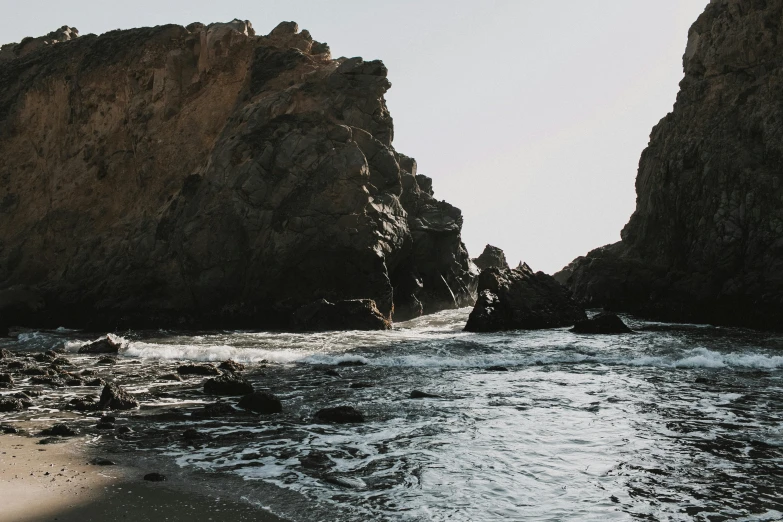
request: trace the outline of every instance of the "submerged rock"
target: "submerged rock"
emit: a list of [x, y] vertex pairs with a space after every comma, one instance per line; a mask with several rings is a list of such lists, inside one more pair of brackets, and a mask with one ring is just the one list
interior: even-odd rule
[[295, 313], [291, 323], [294, 329], [306, 331], [345, 330], [386, 330], [391, 328], [391, 324], [379, 311], [374, 301], [366, 299], [362, 299], [338, 301], [334, 303], [322, 299], [299, 308]]
[[587, 318], [584, 309], [573, 300], [566, 289], [550, 276], [540, 272], [534, 274], [526, 264], [514, 269], [503, 269], [491, 268], [483, 270], [479, 278], [479, 297], [474, 308], [469, 317], [465, 330], [473, 332], [489, 332], [519, 329], [538, 329], [568, 326]]
[[337, 407], [325, 408], [318, 411], [313, 418], [318, 421], [328, 423], [360, 423], [366, 421], [363, 413], [350, 406], [339, 406]]
[[570, 331], [575, 333], [590, 334], [615, 334], [632, 333], [632, 331], [616, 314], [609, 312], [602, 312], [589, 319], [576, 323]]
[[107, 335], [107, 336], [86, 344], [79, 348], [78, 353], [83, 354], [97, 354], [118, 353], [122, 346], [122, 342], [115, 341], [112, 337]]
[[231, 405], [224, 403], [207, 404], [201, 409], [192, 412], [192, 417], [203, 418], [211, 418], [235, 414], [236, 410]]
[[783, 0], [751, 2], [712, 0], [689, 30], [683, 62], [684, 76], [673, 109], [651, 131], [649, 143], [641, 155], [636, 182], [636, 209], [621, 233], [621, 242], [596, 249], [575, 260], [556, 275], [587, 306], [605, 308], [663, 321], [701, 322], [783, 330], [783, 196], [783, 182], [779, 159], [783, 154], [783, 105], [779, 102], [783, 83], [783, 41], [780, 23]]
[[481, 255], [473, 260], [474, 264], [480, 269], [483, 270], [489, 268], [508, 269], [510, 268], [508, 264], [503, 250], [488, 244], [485, 248]]
[[98, 405], [98, 409], [111, 409], [116, 410], [133, 409], [139, 407], [139, 403], [137, 399], [123, 389], [119, 385], [112, 383], [108, 383], [103, 389]]
[[272, 414], [282, 412], [282, 404], [279, 398], [270, 393], [264, 392], [254, 392], [241, 398], [237, 405], [239, 408], [262, 414]]
[[[50, 38], [27, 40], [0, 51], [0, 157], [4, 157], [0, 263], [4, 285], [26, 285], [42, 304], [17, 315], [28, 326], [69, 324], [89, 328], [208, 327], [288, 328], [293, 312], [313, 301], [373, 300], [385, 321], [397, 310], [401, 317], [469, 305], [475, 298], [475, 272], [460, 237], [463, 218], [460, 210], [433, 197], [432, 180], [418, 173], [416, 161], [393, 149], [393, 121], [383, 96], [391, 86], [383, 62], [331, 57], [329, 48], [292, 24], [258, 37], [247, 20], [222, 24], [163, 25], [78, 38], [70, 28]], [[343, 327], [320, 322], [317, 328]], [[48, 185], [60, 187], [53, 192], [40, 188]]]
[[204, 392], [209, 394], [218, 395], [245, 395], [253, 393], [253, 386], [245, 379], [232, 373], [228, 373], [218, 377], [206, 380], [204, 387]]

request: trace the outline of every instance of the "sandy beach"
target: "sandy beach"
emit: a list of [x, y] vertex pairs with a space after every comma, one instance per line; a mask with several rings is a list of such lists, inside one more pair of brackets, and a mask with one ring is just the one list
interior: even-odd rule
[[277, 522], [281, 520], [265, 511], [243, 503], [211, 496], [204, 487], [188, 491], [188, 484], [169, 480], [162, 482], [148, 482], [142, 478], [149, 470], [138, 469], [112, 455], [113, 465], [98, 465], [93, 462], [101, 458], [85, 443], [86, 439], [82, 437], [53, 444], [38, 444], [39, 439], [23, 435], [7, 435], [0, 435], [0, 522], [36, 522], [41, 521], [76, 522], [128, 520], [142, 521], [217, 521], [221, 520]]

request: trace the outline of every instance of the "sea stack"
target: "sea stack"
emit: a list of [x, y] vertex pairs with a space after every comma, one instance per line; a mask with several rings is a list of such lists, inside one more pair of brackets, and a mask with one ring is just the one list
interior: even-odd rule
[[555, 277], [570, 288], [575, 297], [591, 307], [603, 307], [663, 320], [686, 321], [776, 329], [783, 328], [783, 172], [783, 106], [779, 102], [783, 86], [783, 0], [748, 2], [736, 0], [713, 0], [690, 29], [683, 61], [685, 75], [673, 110], [653, 128], [648, 146], [642, 154], [636, 181], [637, 208], [622, 232], [622, 241], [593, 251], [573, 262]]
[[71, 326], [107, 329], [130, 327], [289, 327], [294, 311], [321, 300], [336, 303], [358, 299], [374, 301], [385, 328], [388, 321], [473, 304], [477, 273], [461, 240], [461, 210], [433, 197], [432, 180], [418, 173], [416, 161], [393, 149], [393, 123], [383, 96], [391, 86], [383, 62], [331, 57], [329, 48], [292, 22], [283, 22], [267, 36], [257, 36], [248, 21], [235, 20], [229, 23], [170, 25], [81, 36], [68, 26], [42, 38], [4, 46], [0, 51], [0, 215], [0, 291], [11, 288], [33, 295], [41, 306], [27, 307], [13, 320], [29, 326]]

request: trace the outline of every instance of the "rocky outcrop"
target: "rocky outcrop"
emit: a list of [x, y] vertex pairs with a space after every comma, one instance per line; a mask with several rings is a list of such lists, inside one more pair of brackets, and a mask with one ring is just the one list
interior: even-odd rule
[[92, 342], [87, 343], [79, 348], [78, 353], [83, 354], [108, 354], [110, 353], [117, 354], [122, 346], [121, 342], [116, 340], [109, 335]]
[[572, 299], [567, 290], [550, 276], [541, 272], [535, 273], [526, 264], [514, 269], [489, 268], [482, 271], [479, 280], [479, 297], [464, 330], [474, 332], [490, 332], [523, 329], [541, 329], [568, 326], [587, 318], [583, 308]]
[[390, 85], [383, 62], [330, 57], [329, 47], [288, 21], [266, 36], [256, 36], [249, 22], [237, 20], [227, 24], [169, 25], [72, 38], [74, 31], [32, 51], [28, 44], [4, 52], [0, 65], [0, 248], [0, 289], [19, 288], [39, 301], [14, 318], [28, 326], [78, 326], [108, 330], [127, 327], [288, 327], [294, 311], [312, 302], [372, 299], [386, 321], [473, 303], [477, 273], [460, 238], [462, 219], [460, 210], [434, 198], [430, 179], [418, 173], [416, 162], [392, 148], [393, 122], [383, 98]]
[[98, 405], [98, 409], [108, 409], [119, 410], [134, 409], [139, 407], [139, 403], [137, 399], [118, 385], [113, 383], [104, 385]]
[[653, 128], [648, 146], [642, 154], [636, 184], [638, 206], [622, 233], [622, 242], [595, 250], [576, 260], [557, 276], [584, 303], [664, 320], [700, 322], [783, 329], [783, 197], [783, 106], [778, 102], [783, 85], [783, 0], [748, 2], [736, 0], [713, 0], [690, 29], [683, 62], [685, 75], [673, 110]]
[[298, 309], [293, 315], [292, 324], [293, 329], [305, 331], [344, 330], [385, 330], [391, 327], [390, 323], [379, 311], [374, 301], [370, 300], [346, 300], [332, 303], [322, 299]]
[[473, 259], [474, 264], [481, 270], [494, 267], [494, 268], [505, 269], [510, 268], [507, 261], [503, 250], [497, 247], [487, 244], [481, 255], [477, 258]]

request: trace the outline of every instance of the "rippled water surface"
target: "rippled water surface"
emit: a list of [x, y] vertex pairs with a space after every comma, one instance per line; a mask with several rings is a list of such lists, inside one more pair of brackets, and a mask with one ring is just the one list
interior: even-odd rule
[[[122, 334], [127, 344], [110, 374], [142, 400], [143, 408], [131, 421], [144, 424], [146, 436], [129, 437], [121, 443], [174, 462], [184, 470], [218, 471], [281, 489], [278, 495], [249, 490], [247, 499], [299, 520], [324, 520], [323, 512], [339, 513], [339, 520], [420, 520], [447, 521], [535, 520], [777, 520], [783, 518], [783, 337], [775, 334], [692, 325], [676, 325], [626, 320], [638, 333], [618, 336], [579, 336], [564, 329], [477, 335], [461, 331], [469, 310], [456, 310], [401, 324], [392, 332], [306, 334], [222, 332], [196, 335], [156, 332]], [[270, 390], [281, 398], [285, 413], [270, 417], [241, 416], [203, 420], [191, 418], [191, 411], [215, 399], [202, 393], [201, 378], [171, 383], [157, 379], [184, 360], [221, 361], [229, 358], [250, 364], [246, 374], [257, 390]], [[27, 332], [4, 344], [14, 350], [45, 350], [62, 341], [73, 352], [88, 337], [78, 332]], [[368, 422], [356, 425], [320, 425], [311, 420], [318, 408], [349, 404], [365, 412]], [[165, 435], [196, 426], [207, 438], [188, 443]], [[63, 388], [50, 391], [62, 400], [88, 392]], [[411, 400], [411, 390], [420, 390], [440, 397]], [[71, 356], [76, 364], [94, 364], [95, 357]], [[348, 361], [366, 363], [360, 366], [335, 366]], [[40, 415], [52, 415], [52, 409], [39, 408]]]

